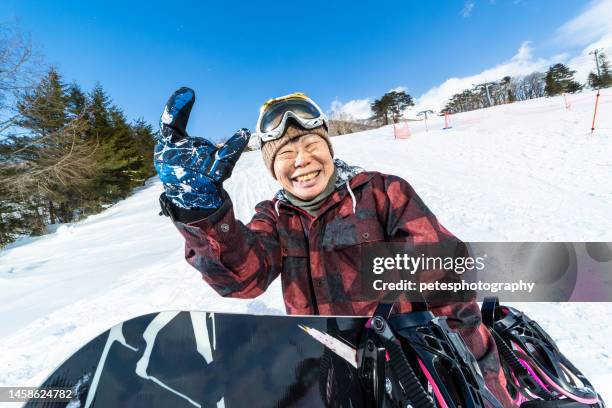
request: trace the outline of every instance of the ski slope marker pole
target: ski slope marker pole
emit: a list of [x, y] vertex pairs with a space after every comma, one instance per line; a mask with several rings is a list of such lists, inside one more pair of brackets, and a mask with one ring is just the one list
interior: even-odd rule
[[599, 88], [596, 97], [596, 101], [594, 111], [593, 119], [592, 121], [591, 134], [593, 134], [595, 127], [595, 123], [598, 105], [598, 103], [600, 95], [600, 91]]

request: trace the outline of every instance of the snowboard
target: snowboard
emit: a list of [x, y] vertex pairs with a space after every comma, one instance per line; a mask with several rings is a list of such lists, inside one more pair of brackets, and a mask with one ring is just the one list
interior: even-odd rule
[[265, 316], [182, 311], [156, 313], [137, 317], [114, 326], [85, 345], [56, 369], [40, 388], [70, 388], [72, 400], [56, 401], [31, 400], [24, 405], [28, 408], [73, 407], [170, 407], [174, 408], [211, 407], [361, 407], [369, 405], [359, 383], [355, 349], [368, 318], [346, 317], [327, 317]]

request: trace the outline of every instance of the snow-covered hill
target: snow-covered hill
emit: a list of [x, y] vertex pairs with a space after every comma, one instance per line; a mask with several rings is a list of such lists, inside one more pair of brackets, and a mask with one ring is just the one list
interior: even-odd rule
[[[442, 130], [444, 118], [430, 118], [428, 133], [421, 122], [410, 122], [412, 137], [407, 140], [394, 140], [392, 126], [332, 139], [337, 157], [368, 169], [397, 174], [407, 179], [448, 229], [468, 241], [612, 241], [612, 91], [603, 91], [595, 134], [590, 133], [594, 99], [593, 91], [569, 96], [570, 110], [566, 109], [562, 97], [539, 99], [451, 116], [452, 129]], [[183, 262], [182, 240], [168, 219], [158, 216], [157, 196], [163, 191], [159, 181], [155, 178], [129, 198], [100, 214], [76, 224], [60, 226], [56, 232], [37, 239], [23, 240], [0, 253], [0, 386], [27, 386], [39, 384], [60, 362], [86, 342], [115, 323], [150, 311], [188, 309], [281, 315], [284, 310], [278, 282], [262, 297], [249, 301], [222, 299], [201, 281], [199, 273]], [[541, 323], [597, 386], [606, 399], [612, 401], [612, 347], [609, 340], [612, 336], [612, 303], [545, 304], [518, 304]], [[278, 186], [264, 168], [259, 152], [244, 153], [226, 187], [242, 220], [249, 220], [256, 202], [270, 198]]]

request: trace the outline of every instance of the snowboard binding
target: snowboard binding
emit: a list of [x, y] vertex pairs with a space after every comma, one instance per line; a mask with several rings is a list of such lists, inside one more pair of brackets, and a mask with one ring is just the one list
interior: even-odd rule
[[430, 312], [425, 310], [404, 314], [391, 315], [392, 306], [381, 304], [366, 325], [366, 333], [358, 350], [359, 374], [363, 387], [370, 399], [367, 406], [380, 407], [394, 407], [433, 408], [437, 407], [458, 408], [503, 407], [489, 391], [476, 361], [459, 335], [449, 328], [444, 317], [436, 317]]
[[605, 407], [605, 405], [588, 380], [559, 350], [552, 338], [534, 321], [521, 312], [513, 308], [499, 305], [498, 297], [491, 297], [484, 300], [482, 307], [483, 323], [489, 328], [497, 346], [504, 371], [508, 380], [508, 390], [517, 405], [524, 407], [555, 406], [572, 407]]

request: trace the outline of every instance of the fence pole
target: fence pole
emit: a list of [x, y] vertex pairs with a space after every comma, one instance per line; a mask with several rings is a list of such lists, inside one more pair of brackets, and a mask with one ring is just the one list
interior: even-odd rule
[[566, 94], [564, 92], [563, 95], [565, 108], [566, 110], [570, 110], [571, 108], [571, 103], [568, 102], [568, 99]]

